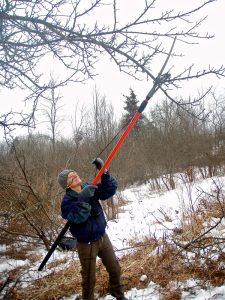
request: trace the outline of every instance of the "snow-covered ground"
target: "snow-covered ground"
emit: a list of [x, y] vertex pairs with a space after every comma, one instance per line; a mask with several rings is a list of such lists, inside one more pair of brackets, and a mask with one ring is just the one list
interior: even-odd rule
[[[181, 210], [185, 205], [188, 206], [191, 200], [193, 205], [196, 202], [203, 190], [208, 193], [214, 185], [214, 178], [190, 184], [185, 184], [181, 179], [175, 190], [156, 193], [153, 194], [148, 183], [138, 186], [134, 186], [123, 191], [120, 195], [127, 201], [127, 205], [122, 207], [117, 220], [112, 221], [108, 221], [107, 232], [116, 250], [120, 250], [129, 247], [129, 240], [133, 239], [140, 240], [145, 236], [154, 234], [158, 237], [162, 237], [165, 232], [169, 235], [175, 227], [179, 226]], [[205, 290], [201, 289], [195, 280], [188, 280], [190, 281], [180, 283], [180, 286], [192, 287], [192, 292], [182, 292], [182, 300], [194, 299], [197, 300], [220, 300], [225, 299], [225, 285], [218, 287], [209, 287]], [[145, 289], [139, 289], [133, 288], [125, 294], [128, 299], [161, 300], [160, 289], [154, 282], [150, 282], [149, 286]], [[4, 269], [10, 268], [16, 263], [11, 260], [6, 262], [3, 258], [0, 261], [0, 270], [4, 272]], [[47, 267], [42, 273], [38, 272], [36, 268], [32, 268], [29, 273], [30, 277], [32, 272], [33, 279], [45, 275], [49, 272]], [[55, 259], [69, 254], [65, 254], [59, 251], [55, 251], [48, 263]], [[225, 179], [224, 177], [216, 178], [218, 184], [222, 186]], [[100, 300], [111, 300], [115, 298], [108, 295]], [[70, 300], [74, 299], [76, 295], [62, 298], [65, 300]], [[117, 255], [119, 256], [130, 250], [117, 251]], [[22, 262], [16, 262], [18, 266]], [[43, 258], [46, 253], [42, 252]], [[39, 264], [36, 265], [38, 269]], [[76, 256], [75, 252], [73, 255]]]
[[[181, 218], [180, 214], [184, 205], [188, 207], [190, 203], [195, 204], [204, 191], [206, 193], [211, 191], [211, 189], [215, 189], [215, 182], [222, 188], [225, 181], [225, 177], [213, 178], [198, 182], [194, 184], [184, 184], [181, 179], [177, 189], [161, 193], [152, 194], [148, 184], [127, 189], [123, 193], [124, 198], [128, 200], [129, 204], [124, 208], [124, 212], [119, 214], [119, 218], [116, 223], [114, 222], [108, 222], [108, 227], [107, 231], [113, 244], [118, 249], [122, 249], [129, 245], [126, 242], [133, 238], [137, 239], [154, 233], [158, 237], [162, 237], [165, 232], [169, 235], [168, 231], [178, 226]], [[196, 288], [200, 285], [194, 280], [190, 280], [187, 282], [180, 283], [181, 286], [191, 287], [195, 287], [191, 293], [187, 292], [183, 292], [182, 296], [182, 300], [194, 299], [197, 300], [225, 300], [225, 285], [218, 287], [210, 287], [210, 285], [206, 291], [200, 288]], [[160, 300], [161, 296], [159, 292], [159, 288], [154, 282], [150, 282], [148, 288], [140, 290], [134, 288], [125, 294], [128, 299]], [[110, 296], [105, 297], [100, 299], [109, 300], [114, 298]], [[165, 221], [165, 214], [171, 221]], [[160, 221], [160, 224], [156, 221]]]

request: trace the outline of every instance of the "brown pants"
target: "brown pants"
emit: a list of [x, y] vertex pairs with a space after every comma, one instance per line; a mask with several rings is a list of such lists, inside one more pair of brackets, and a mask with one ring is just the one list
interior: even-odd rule
[[78, 243], [77, 248], [80, 261], [81, 265], [82, 285], [82, 294], [83, 300], [94, 300], [94, 290], [96, 279], [96, 260], [97, 256], [100, 257], [109, 275], [109, 286], [110, 292], [113, 296], [118, 297], [123, 296], [122, 287], [120, 282], [120, 278], [121, 270], [119, 263], [116, 257], [110, 240], [107, 234], [104, 234], [102, 238], [97, 241], [88, 244], [86, 243]]

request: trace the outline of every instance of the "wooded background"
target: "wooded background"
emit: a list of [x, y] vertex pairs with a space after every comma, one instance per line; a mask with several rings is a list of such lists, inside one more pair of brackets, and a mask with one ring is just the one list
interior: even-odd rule
[[[66, 138], [57, 138], [59, 121], [57, 117], [59, 103], [53, 98], [48, 100], [48, 107], [45, 112], [48, 117], [47, 124], [50, 130], [45, 134], [32, 134], [15, 138], [11, 143], [1, 142], [0, 160], [1, 242], [13, 243], [17, 241], [44, 244], [47, 249], [55, 239], [64, 222], [60, 215], [60, 204], [63, 193], [57, 182], [57, 174], [65, 168], [77, 170], [83, 180], [93, 180], [96, 171], [91, 162], [119, 132], [119, 136], [137, 108], [139, 102], [134, 91], [130, 90], [124, 98], [124, 113], [120, 120], [116, 120], [112, 105], [107, 104], [107, 99], [95, 92], [93, 105], [84, 112], [79, 124], [72, 120], [73, 136]], [[176, 105], [164, 100], [150, 111], [149, 115], [143, 115], [137, 123], [134, 128], [109, 166], [109, 172], [117, 178], [119, 185], [119, 191], [132, 184], [137, 183], [150, 182], [152, 190], [174, 189], [176, 173], [184, 173], [188, 181], [194, 181], [197, 172], [203, 178], [224, 174], [225, 120], [225, 103], [223, 94], [218, 96], [214, 93], [209, 96], [210, 107], [204, 107], [205, 118], [200, 119], [196, 118], [198, 111], [186, 112]], [[100, 156], [103, 160], [107, 157], [118, 138], [118, 136]], [[105, 212], [109, 212], [109, 208], [105, 204]], [[51, 106], [55, 106], [54, 111]]]

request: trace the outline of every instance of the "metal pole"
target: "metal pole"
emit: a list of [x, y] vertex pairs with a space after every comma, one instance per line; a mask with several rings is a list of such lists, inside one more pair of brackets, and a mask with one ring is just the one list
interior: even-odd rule
[[69, 228], [70, 224], [70, 223], [68, 220], [67, 222], [61, 231], [53, 244], [43, 260], [40, 265], [38, 269], [38, 271], [42, 271], [43, 268], [47, 262], [58, 245], [62, 238]]

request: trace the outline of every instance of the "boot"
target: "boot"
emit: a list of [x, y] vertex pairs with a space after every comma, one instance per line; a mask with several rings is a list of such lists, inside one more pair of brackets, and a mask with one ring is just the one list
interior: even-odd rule
[[127, 299], [124, 295], [122, 296], [116, 297], [116, 295], [115, 294], [111, 292], [112, 293], [110, 294], [118, 300], [128, 300], [128, 297]]

